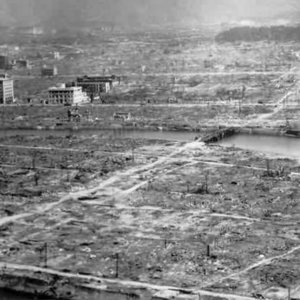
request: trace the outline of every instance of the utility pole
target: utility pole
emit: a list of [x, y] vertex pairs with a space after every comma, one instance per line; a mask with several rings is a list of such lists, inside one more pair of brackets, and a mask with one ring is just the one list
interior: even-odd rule
[[207, 251], [206, 256], [209, 257], [210, 257], [211, 253], [210, 249], [210, 245], [208, 243], [207, 247], [206, 251], [207, 249], [206, 253]]
[[32, 158], [32, 169], [35, 170], [36, 168], [36, 154], [34, 151]]
[[44, 252], [45, 250], [44, 257], [44, 267], [47, 268], [47, 261], [48, 251], [47, 247], [48, 249], [47, 245], [47, 241], [44, 245]]
[[119, 255], [117, 252], [116, 257], [116, 266], [115, 277], [118, 278], [119, 274]]
[[132, 149], [132, 159], [134, 162], [135, 158], [135, 154], [134, 151], [135, 149], [134, 145], [130, 146], [132, 147], [131, 151]]
[[208, 193], [208, 183], [209, 175], [209, 171], [207, 171], [207, 173], [205, 175], [205, 191], [207, 195]]

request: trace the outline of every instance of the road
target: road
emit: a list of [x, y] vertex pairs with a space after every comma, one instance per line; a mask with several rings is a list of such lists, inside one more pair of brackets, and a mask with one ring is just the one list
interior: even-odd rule
[[88, 151], [78, 149], [68, 148], [47, 147], [36, 146], [12, 145], [4, 144], [0, 144], [0, 148], [14, 149], [18, 149], [22, 150], [27, 149], [27, 150], [44, 151], [50, 151], [65, 152], [82, 153], [88, 153]]
[[[290, 71], [235, 71], [229, 72], [231, 71], [221, 72], [202, 72], [204, 71], [196, 72], [184, 72], [176, 71], [172, 72], [156, 73], [131, 73], [126, 76], [131, 77], [137, 76], [139, 77], [174, 77], [176, 73], [176, 77], [199, 76], [246, 76], [265, 75], [263, 76], [285, 75], [289, 74], [294, 75], [300, 75], [295, 69]], [[41, 76], [27, 75], [12, 75], [13, 79], [17, 80], [28, 79], [32, 79], [41, 78]], [[84, 75], [76, 74], [59, 74], [53, 78], [76, 78]], [[90, 74], [90, 76], [99, 76], [99, 74]]]
[[283, 254], [264, 259], [257, 262], [249, 266], [243, 270], [224, 277], [203, 287], [204, 288], [206, 288], [212, 286], [216, 284], [219, 284], [228, 279], [238, 279], [241, 275], [245, 274], [250, 271], [261, 266], [267, 265], [272, 263], [276, 260], [278, 260], [290, 255], [298, 251], [300, 251], [300, 245], [296, 247], [295, 247]]
[[[164, 107], [173, 108], [192, 108], [197, 107], [204, 108], [217, 106], [230, 107], [238, 107], [240, 101], [236, 100], [228, 102], [216, 101], [201, 103], [153, 103], [149, 104], [139, 103], [121, 103], [99, 104], [94, 105], [92, 104], [79, 104], [80, 107], [92, 108], [95, 107], [110, 107], [123, 108], [130, 107], [155, 107], [160, 108]], [[261, 104], [255, 103], [243, 103], [241, 107], [249, 107], [262, 106]], [[32, 104], [10, 104], [9, 107], [32, 107]], [[59, 104], [47, 104], [46, 107], [56, 107], [65, 108]], [[269, 107], [273, 107], [277, 105], [273, 103], [267, 103], [263, 106]], [[45, 107], [45, 105], [41, 104], [34, 104], [34, 107]]]

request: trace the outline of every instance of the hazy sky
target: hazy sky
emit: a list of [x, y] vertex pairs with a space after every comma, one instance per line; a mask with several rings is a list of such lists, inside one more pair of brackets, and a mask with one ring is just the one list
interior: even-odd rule
[[247, 19], [274, 19], [274, 21], [284, 18], [294, 18], [297, 11], [300, 7], [300, 0], [0, 0], [0, 23], [31, 25], [40, 21], [52, 26], [58, 26], [62, 27], [69, 26], [80, 25], [87, 20], [98, 20], [107, 22], [110, 21], [123, 24], [176, 23], [185, 23], [192, 22], [196, 23], [209, 22], [213, 23], [218, 22], [224, 22]]

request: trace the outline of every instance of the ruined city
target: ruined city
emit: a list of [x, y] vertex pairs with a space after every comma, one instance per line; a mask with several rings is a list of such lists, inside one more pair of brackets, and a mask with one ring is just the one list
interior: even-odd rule
[[300, 6], [297, 0], [117, 0], [0, 0], [0, 300], [246, 300], [300, 300]]

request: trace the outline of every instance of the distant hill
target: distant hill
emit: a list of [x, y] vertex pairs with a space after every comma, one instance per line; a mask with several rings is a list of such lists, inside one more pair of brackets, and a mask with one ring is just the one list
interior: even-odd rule
[[300, 25], [296, 26], [275, 26], [253, 27], [247, 26], [231, 28], [231, 29], [224, 31], [218, 34], [215, 39], [218, 42], [236, 42], [243, 41], [250, 42], [267, 40], [272, 41], [288, 42], [293, 41], [300, 41]]

